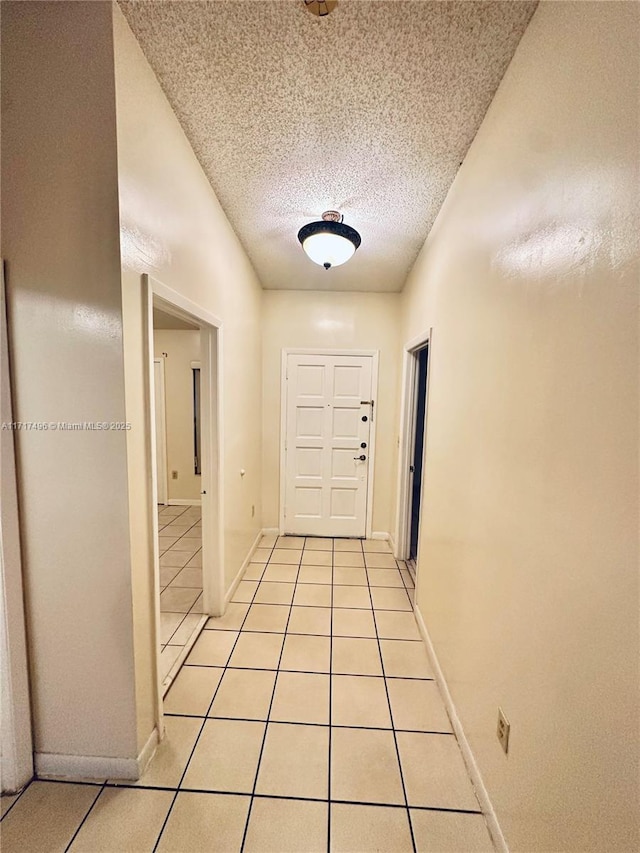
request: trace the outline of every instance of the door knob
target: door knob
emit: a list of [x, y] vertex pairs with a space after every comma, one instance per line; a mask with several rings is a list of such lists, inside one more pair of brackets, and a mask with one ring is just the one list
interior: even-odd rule
[[366, 461], [366, 457], [364, 453], [359, 456], [352, 457], [355, 459], [353, 460]]

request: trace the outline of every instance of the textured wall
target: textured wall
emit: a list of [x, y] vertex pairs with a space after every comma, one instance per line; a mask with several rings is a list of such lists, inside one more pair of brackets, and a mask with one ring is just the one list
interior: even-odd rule
[[[634, 3], [543, 3], [535, 14], [412, 273], [403, 298], [403, 340], [433, 325], [423, 520], [420, 545], [417, 598], [509, 846], [512, 851], [629, 851], [638, 849], [638, 382], [638, 80], [639, 6]], [[494, 734], [499, 704], [512, 722], [510, 754], [505, 758]]]

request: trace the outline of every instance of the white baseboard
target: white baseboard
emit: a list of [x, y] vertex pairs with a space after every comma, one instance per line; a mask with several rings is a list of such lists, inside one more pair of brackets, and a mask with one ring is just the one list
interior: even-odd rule
[[371, 534], [371, 540], [380, 540], [389, 541], [391, 537], [388, 532], [378, 531], [373, 531]]
[[429, 633], [420, 610], [416, 604], [414, 611], [419, 629], [426, 646], [428, 654], [440, 692], [454, 732], [462, 753], [463, 758], [491, 836], [498, 853], [509, 853], [506, 842], [471, 748], [463, 728], [437, 656]]
[[259, 531], [244, 561], [232, 583], [225, 597], [225, 610], [237, 588], [249, 564], [254, 553], [258, 546], [260, 541], [267, 531], [263, 530]]
[[279, 528], [275, 527], [271, 528], [263, 528], [262, 533], [262, 535], [274, 535], [278, 536], [281, 535], [280, 532]]
[[166, 505], [171, 506], [201, 506], [201, 499], [169, 499]]
[[155, 727], [137, 758], [122, 758], [99, 756], [84, 756], [49, 753], [34, 753], [35, 777], [47, 779], [53, 777], [58, 779], [91, 780], [117, 779], [137, 781], [145, 771], [155, 752], [159, 741], [157, 729]]

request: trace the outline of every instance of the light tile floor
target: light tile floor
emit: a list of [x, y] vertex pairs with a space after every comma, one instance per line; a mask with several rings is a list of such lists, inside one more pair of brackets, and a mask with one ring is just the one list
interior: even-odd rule
[[201, 511], [200, 506], [158, 506], [158, 515], [160, 566], [160, 628], [161, 636], [160, 673], [165, 687], [170, 684], [179, 669], [185, 650], [200, 627], [203, 618], [202, 609], [202, 544]]
[[167, 734], [143, 779], [134, 784], [86, 784], [36, 781], [18, 798], [3, 800], [2, 846], [5, 853], [37, 851], [161, 851], [238, 853], [242, 851], [343, 851], [347, 853], [421, 851], [458, 853], [494, 850], [429, 666], [412, 611], [413, 586], [410, 573], [396, 564], [385, 542], [371, 541], [264, 537], [223, 618], [209, 620], [165, 699]]

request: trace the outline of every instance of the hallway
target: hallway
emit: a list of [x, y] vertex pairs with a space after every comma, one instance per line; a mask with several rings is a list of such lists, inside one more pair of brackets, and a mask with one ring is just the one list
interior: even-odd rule
[[413, 586], [409, 572], [395, 561], [386, 542], [264, 536], [223, 618], [209, 620], [165, 699], [166, 736], [143, 779], [134, 785], [99, 779], [94, 785], [34, 781], [16, 802], [12, 801], [1, 826], [4, 851], [184, 851], [363, 851], [489, 851], [494, 850], [436, 686], [412, 611]]

